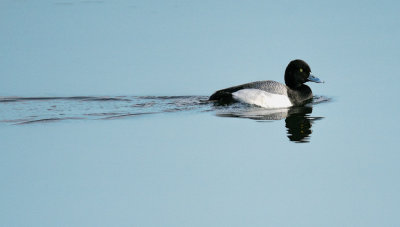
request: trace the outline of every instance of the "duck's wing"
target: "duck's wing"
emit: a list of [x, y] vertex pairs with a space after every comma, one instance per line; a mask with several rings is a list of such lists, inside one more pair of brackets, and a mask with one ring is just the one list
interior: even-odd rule
[[216, 100], [228, 103], [234, 101], [232, 97], [232, 93], [236, 92], [243, 89], [257, 89], [265, 91], [273, 94], [286, 95], [287, 93], [287, 87], [279, 82], [273, 81], [267, 80], [269, 81], [258, 81], [244, 84], [216, 91], [215, 93], [210, 96], [209, 100]]

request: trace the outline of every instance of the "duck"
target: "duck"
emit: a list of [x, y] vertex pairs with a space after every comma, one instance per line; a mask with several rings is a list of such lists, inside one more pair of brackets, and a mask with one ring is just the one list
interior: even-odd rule
[[313, 98], [313, 94], [311, 88], [303, 83], [309, 82], [324, 83], [324, 82], [312, 74], [310, 66], [305, 61], [300, 59], [290, 61], [285, 70], [284, 78], [285, 84], [270, 80], [252, 82], [219, 90], [215, 92], [209, 97], [209, 101], [213, 101], [217, 104], [227, 105], [238, 102], [254, 105], [265, 108], [287, 108], [293, 106], [301, 106], [308, 102]]

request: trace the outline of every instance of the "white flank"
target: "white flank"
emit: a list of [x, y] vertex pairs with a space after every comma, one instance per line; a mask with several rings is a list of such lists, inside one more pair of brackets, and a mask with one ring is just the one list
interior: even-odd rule
[[292, 104], [287, 96], [270, 93], [262, 90], [256, 89], [243, 89], [236, 92], [232, 93], [233, 98], [238, 101], [245, 103], [251, 104], [266, 108], [283, 108], [292, 106]]

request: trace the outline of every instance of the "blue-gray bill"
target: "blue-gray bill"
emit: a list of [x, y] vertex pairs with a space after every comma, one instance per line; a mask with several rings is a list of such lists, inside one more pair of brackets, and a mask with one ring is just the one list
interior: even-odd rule
[[324, 83], [324, 81], [323, 81], [311, 74], [310, 74], [308, 78], [307, 79], [312, 82], [320, 83]]

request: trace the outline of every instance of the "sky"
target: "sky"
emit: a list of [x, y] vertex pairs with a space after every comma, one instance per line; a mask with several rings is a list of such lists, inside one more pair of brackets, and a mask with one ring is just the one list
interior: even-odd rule
[[343, 78], [354, 83], [361, 78], [352, 75], [371, 75], [371, 80], [376, 80], [375, 73], [386, 73], [377, 63], [383, 62], [387, 65], [395, 67], [399, 54], [399, 3], [395, 1], [280, 1], [143, 1], [91, 1], [53, 0], [43, 1], [5, 0], [0, 2], [0, 92], [0, 96], [122, 95], [207, 95], [218, 89], [251, 81], [270, 79], [283, 82], [284, 70], [290, 60], [299, 58], [309, 63], [314, 74], [331, 83], [324, 86], [313, 86], [314, 94], [323, 91], [327, 95], [335, 95], [335, 86]]

